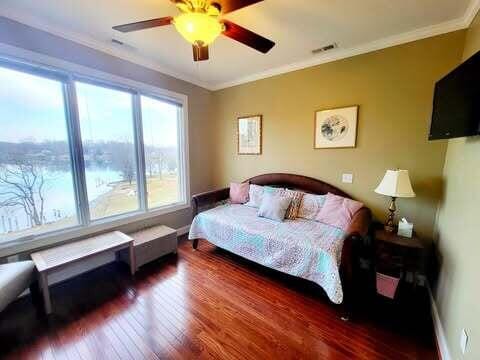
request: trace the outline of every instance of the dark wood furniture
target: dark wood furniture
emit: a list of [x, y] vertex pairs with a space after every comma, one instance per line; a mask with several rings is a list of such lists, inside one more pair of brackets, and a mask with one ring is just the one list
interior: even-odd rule
[[427, 249], [418, 236], [414, 233], [412, 238], [408, 238], [400, 236], [395, 233], [388, 232], [381, 228], [376, 228], [374, 231], [375, 256], [374, 261], [376, 271], [389, 275], [402, 278], [400, 279], [405, 280], [408, 273], [411, 278], [411, 283], [416, 287], [419, 275], [426, 276], [427, 253]]
[[[378, 310], [371, 315], [384, 318], [394, 327], [401, 328], [408, 332], [421, 337], [432, 331], [432, 326], [430, 302], [430, 296], [425, 283], [426, 278], [429, 252], [429, 247], [423, 243], [422, 239], [414, 233], [411, 239], [399, 236], [395, 233], [388, 233], [384, 231], [382, 224], [374, 224], [372, 231], [372, 250], [373, 267], [371, 296], [369, 302]], [[400, 279], [394, 300], [376, 293], [376, 271], [387, 275], [396, 277]]]
[[[133, 279], [123, 264], [111, 263], [53, 286], [52, 291], [56, 301], [55, 314], [47, 321], [37, 315], [27, 296], [17, 300], [0, 314], [0, 358], [7, 360], [34, 359], [201, 359], [205, 358], [222, 359], [405, 359], [435, 360], [437, 356], [432, 331], [425, 333], [428, 338], [392, 325], [385, 317], [364, 316], [360, 313], [358, 322], [343, 322], [338, 319], [337, 309], [331, 306], [309, 281], [292, 277], [245, 260], [202, 241], [199, 247], [200, 251], [192, 251], [190, 242], [180, 241], [178, 250], [179, 256], [166, 256], [161, 260], [142, 267]], [[377, 311], [371, 302], [367, 306]]]
[[[363, 237], [368, 234], [372, 216], [369, 208], [363, 206], [355, 215], [347, 231], [342, 251], [342, 255], [340, 269], [340, 273], [344, 297], [343, 305], [345, 313], [343, 318], [347, 319], [351, 314], [354, 303], [354, 290], [355, 286], [354, 275], [354, 269], [356, 265], [356, 260], [355, 252], [356, 244], [363, 242]], [[249, 183], [263, 186], [267, 185], [298, 190], [314, 194], [323, 194], [332, 193], [344, 197], [351, 198], [348, 194], [337, 188], [320, 180], [300, 175], [280, 173], [271, 173], [257, 176], [243, 181]], [[207, 192], [193, 196], [192, 201], [194, 217], [204, 208], [212, 207], [215, 203], [225, 200], [229, 198], [229, 188]], [[193, 248], [197, 249], [198, 243], [200, 239], [193, 239]]]

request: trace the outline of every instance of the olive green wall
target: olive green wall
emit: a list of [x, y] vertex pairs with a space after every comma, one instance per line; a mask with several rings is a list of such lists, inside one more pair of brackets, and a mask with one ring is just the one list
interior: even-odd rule
[[[480, 283], [478, 279], [478, 265], [480, 258], [480, 238], [479, 234], [480, 222], [480, 137], [455, 139], [449, 141], [444, 171], [445, 193], [444, 200], [440, 206], [437, 224], [438, 238], [438, 247], [441, 261], [440, 275], [436, 291], [435, 298], [447, 340], [452, 359], [480, 359]], [[467, 34], [463, 59], [465, 60], [475, 53], [480, 50], [480, 14], [476, 18]], [[463, 327], [467, 330], [470, 340], [465, 356], [461, 355], [460, 346], [460, 337]]]
[[[386, 170], [398, 167], [409, 170], [417, 198], [398, 200], [399, 216], [406, 216], [414, 222], [417, 231], [431, 238], [438, 201], [441, 195], [442, 183], [442, 173], [447, 143], [443, 141], [427, 142], [434, 82], [458, 65], [462, 55], [465, 32], [460, 31], [333, 62], [218, 91], [213, 94], [215, 130], [213, 181], [217, 187], [263, 173], [272, 172], [289, 172], [311, 176], [335, 185], [370, 206], [377, 217], [383, 219], [390, 200], [373, 192]], [[360, 106], [356, 149], [313, 149], [314, 110], [345, 106], [354, 104]], [[237, 116], [263, 113], [263, 154], [259, 156], [237, 156], [236, 123]], [[342, 173], [354, 173], [354, 184], [342, 184], [341, 179]]]

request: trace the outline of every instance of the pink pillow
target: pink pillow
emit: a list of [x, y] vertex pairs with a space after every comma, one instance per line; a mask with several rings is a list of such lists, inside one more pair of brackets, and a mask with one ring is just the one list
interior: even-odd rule
[[355, 213], [363, 207], [363, 203], [349, 199], [329, 193], [328, 193], [324, 204], [317, 216], [315, 220], [330, 225], [346, 230], [350, 223]]
[[242, 204], [246, 203], [249, 199], [249, 183], [231, 183], [230, 186], [230, 197], [231, 203], [236, 204]]

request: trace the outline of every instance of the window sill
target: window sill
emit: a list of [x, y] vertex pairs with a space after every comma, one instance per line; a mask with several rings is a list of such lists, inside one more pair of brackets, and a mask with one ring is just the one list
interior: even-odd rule
[[136, 222], [151, 219], [163, 215], [190, 208], [190, 203], [179, 203], [159, 208], [146, 212], [136, 212], [98, 220], [87, 226], [77, 226], [70, 228], [42, 234], [32, 237], [20, 238], [4, 243], [0, 243], [0, 258], [11, 256], [33, 251], [45, 247], [60, 243], [68, 242], [69, 240], [76, 239], [90, 235], [107, 231]]

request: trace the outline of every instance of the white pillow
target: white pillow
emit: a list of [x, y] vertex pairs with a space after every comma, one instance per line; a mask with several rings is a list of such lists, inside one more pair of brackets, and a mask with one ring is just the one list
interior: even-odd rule
[[261, 205], [263, 193], [263, 186], [255, 185], [256, 184], [251, 184], [249, 188], [249, 201], [244, 205], [257, 208]]
[[326, 199], [326, 195], [305, 194], [302, 199], [300, 207], [298, 211], [297, 217], [306, 219], [311, 220], [315, 220], [324, 204]]
[[274, 193], [264, 193], [262, 201], [260, 207], [258, 211], [258, 216], [281, 222], [285, 219], [286, 212], [291, 202], [291, 198], [287, 197]]
[[293, 194], [288, 192], [291, 191], [282, 188], [278, 188], [266, 185], [267, 186], [263, 186], [252, 184], [250, 184], [249, 191], [249, 201], [244, 205], [248, 206], [258, 208], [260, 207], [264, 194], [275, 194], [280, 196], [285, 197], [293, 198]]

